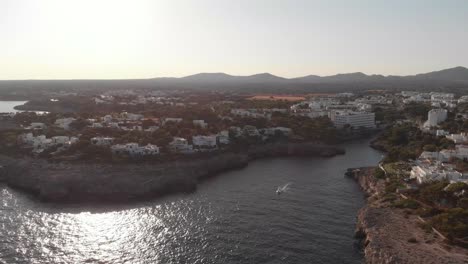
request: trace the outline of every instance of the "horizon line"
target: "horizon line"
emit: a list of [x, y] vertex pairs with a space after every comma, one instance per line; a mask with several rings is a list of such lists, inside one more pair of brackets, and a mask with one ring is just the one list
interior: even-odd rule
[[399, 77], [403, 77], [414, 76], [421, 74], [425, 74], [429, 73], [434, 72], [459, 68], [468, 69], [467, 67], [463, 66], [456, 66], [452, 67], [438, 70], [432, 70], [432, 71], [413, 74], [403, 75], [399, 75], [387, 74], [387, 75], [375, 73], [373, 74], [368, 74], [364, 72], [360, 71], [352, 72], [336, 73], [331, 75], [320, 75], [312, 74], [304, 75], [296, 77], [285, 77], [267, 72], [263, 72], [246, 75], [235, 75], [224, 72], [200, 72], [182, 76], [178, 77], [163, 76], [159, 77], [125, 78], [74, 78], [52, 79], [42, 79], [38, 78], [20, 79], [0, 79], [0, 81], [106, 81], [135, 80], [143, 80], [170, 79], [180, 79], [202, 74], [223, 74], [232, 77], [251, 77], [257, 75], [261, 75], [266, 74], [287, 80], [292, 80], [311, 76], [315, 76], [320, 78], [329, 77], [340, 75], [355, 74], [363, 74], [367, 76]]

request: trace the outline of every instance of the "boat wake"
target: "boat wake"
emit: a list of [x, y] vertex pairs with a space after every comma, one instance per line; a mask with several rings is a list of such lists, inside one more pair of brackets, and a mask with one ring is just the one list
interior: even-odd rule
[[276, 194], [279, 195], [283, 193], [284, 192], [285, 192], [289, 191], [291, 183], [288, 183], [283, 186], [279, 186], [276, 191]]

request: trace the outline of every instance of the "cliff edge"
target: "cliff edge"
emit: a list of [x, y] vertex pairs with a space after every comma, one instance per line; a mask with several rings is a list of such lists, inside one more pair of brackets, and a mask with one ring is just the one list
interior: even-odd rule
[[386, 200], [384, 194], [384, 180], [379, 180], [374, 177], [374, 168], [370, 167], [351, 169], [346, 174], [356, 179], [359, 184], [369, 197], [367, 205], [360, 210], [357, 217], [356, 238], [361, 240], [366, 264], [449, 264], [468, 263], [468, 256], [466, 250], [458, 247], [454, 247], [447, 244], [436, 234], [432, 232], [427, 232], [420, 227], [420, 220], [414, 215], [408, 213], [404, 210], [391, 207]]

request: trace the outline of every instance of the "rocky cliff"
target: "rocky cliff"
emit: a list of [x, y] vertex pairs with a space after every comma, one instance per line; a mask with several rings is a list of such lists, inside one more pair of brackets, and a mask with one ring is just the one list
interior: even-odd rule
[[6, 157], [0, 157], [0, 163], [3, 167], [0, 172], [0, 179], [12, 187], [24, 190], [34, 194], [44, 201], [61, 202], [121, 202], [154, 197], [177, 192], [189, 192], [195, 190], [198, 183], [205, 178], [212, 176], [224, 171], [241, 168], [247, 166], [250, 160], [267, 157], [288, 156], [329, 156], [344, 153], [343, 149], [328, 146], [312, 144], [275, 144], [252, 148], [247, 153], [219, 153], [215, 155], [200, 157], [194, 156], [191, 160], [163, 162], [155, 164], [146, 163], [132, 164], [105, 164], [55, 163], [50, 163], [46, 161], [28, 158], [17, 160]]
[[374, 177], [374, 168], [358, 168], [349, 170], [347, 175], [355, 178], [368, 196], [368, 200], [367, 205], [360, 210], [357, 217], [356, 238], [361, 240], [366, 263], [371, 264], [423, 264], [468, 263], [468, 258], [467, 251], [463, 249], [447, 245], [442, 239], [432, 232], [427, 233], [420, 227], [420, 223], [416, 215], [410, 214], [404, 210], [391, 207], [382, 196], [384, 189], [384, 180], [379, 180]]

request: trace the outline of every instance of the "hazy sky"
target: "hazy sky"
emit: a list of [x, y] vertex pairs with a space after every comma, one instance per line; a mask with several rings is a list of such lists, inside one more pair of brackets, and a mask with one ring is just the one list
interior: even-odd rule
[[200, 72], [224, 72], [237, 75], [244, 75], [266, 72], [287, 77], [295, 77], [310, 74], [328, 75], [340, 72], [356, 72], [392, 74], [410, 74], [458, 66], [468, 66], [468, 0], [363, 0], [359, 1], [307, 0], [95, 0], [0, 0], [0, 79], [67, 79], [90, 78], [146, 78], [162, 76], [182, 76]]

